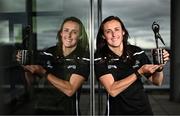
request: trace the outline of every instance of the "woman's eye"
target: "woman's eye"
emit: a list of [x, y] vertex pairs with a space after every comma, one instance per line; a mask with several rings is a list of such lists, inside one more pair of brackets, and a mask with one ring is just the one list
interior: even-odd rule
[[117, 28], [116, 27], [115, 31], [119, 31], [121, 29]]
[[68, 32], [68, 29], [65, 29], [62, 31], [67, 32]]
[[77, 34], [77, 32], [75, 31], [72, 32], [75, 34]]
[[107, 32], [106, 30], [106, 33], [110, 33], [109, 29]]

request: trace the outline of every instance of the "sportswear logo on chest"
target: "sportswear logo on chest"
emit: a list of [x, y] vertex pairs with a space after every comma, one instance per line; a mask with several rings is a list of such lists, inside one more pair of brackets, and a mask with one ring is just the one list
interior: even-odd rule
[[67, 69], [76, 69], [76, 65], [69, 65], [68, 64]]
[[140, 65], [140, 61], [138, 60], [136, 60], [134, 65], [132, 66], [133, 68], [134, 69], [139, 67]]
[[117, 69], [117, 66], [115, 65], [108, 65], [108, 69], [113, 69], [111, 68]]

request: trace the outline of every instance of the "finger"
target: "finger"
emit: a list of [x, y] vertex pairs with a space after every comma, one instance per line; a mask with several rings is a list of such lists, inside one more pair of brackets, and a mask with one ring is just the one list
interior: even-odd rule
[[156, 65], [153, 70], [153, 73], [157, 71], [161, 66], [162, 68], [162, 65]]
[[153, 65], [155, 66], [151, 69], [154, 71], [155, 71], [160, 67], [162, 66], [160, 65]]
[[162, 60], [164, 60], [164, 64], [165, 64], [169, 61], [169, 57], [166, 57]]
[[165, 60], [163, 61], [168, 61], [169, 59], [169, 57], [167, 57], [163, 59]]
[[171, 55], [166, 51], [164, 52], [163, 53], [163, 57], [169, 57]]
[[169, 52], [165, 49], [163, 49], [163, 53], [167, 53]]
[[157, 69], [153, 68], [150, 70], [150, 73], [154, 73], [156, 70]]
[[164, 67], [164, 64], [160, 64], [159, 67], [160, 69], [160, 67]]
[[39, 65], [30, 65], [30, 66], [32, 73], [40, 73], [42, 69], [43, 68]]
[[149, 68], [151, 68], [155, 66], [155, 64], [146, 64], [145, 66]]
[[158, 64], [154, 64], [153, 63], [152, 68], [155, 68], [159, 66]]
[[168, 61], [164, 61], [163, 65], [165, 65], [167, 62]]
[[16, 60], [19, 61], [21, 61], [22, 55], [21, 56], [20, 52], [17, 52], [16, 56]]
[[31, 72], [31, 69], [27, 66], [21, 66], [23, 67], [25, 71], [27, 71]]
[[164, 59], [165, 57], [169, 57], [169, 56], [168, 52], [167, 54], [163, 54]]
[[21, 57], [22, 55], [20, 51], [18, 51], [16, 55], [17, 56]]
[[34, 74], [35, 73], [35, 69], [33, 65], [28, 65], [26, 66], [25, 66], [27, 70], [28, 70], [32, 73]]

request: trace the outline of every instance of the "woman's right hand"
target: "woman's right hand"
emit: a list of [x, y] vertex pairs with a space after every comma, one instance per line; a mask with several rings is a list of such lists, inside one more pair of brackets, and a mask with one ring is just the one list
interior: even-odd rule
[[32, 73], [33, 74], [43, 74], [47, 71], [40, 65], [25, 65], [27, 66], [23, 66], [25, 70], [26, 70]]
[[138, 70], [139, 73], [142, 74], [148, 73], [153, 74], [155, 72], [157, 72], [155, 71], [161, 67], [163, 66], [161, 65], [147, 64], [144, 65], [139, 69]]
[[19, 50], [18, 49], [16, 56], [16, 61], [19, 62], [19, 63], [24, 70], [28, 72], [33, 73], [27, 68], [30, 66], [23, 65], [21, 62], [22, 57], [22, 53], [21, 52], [23, 51]]

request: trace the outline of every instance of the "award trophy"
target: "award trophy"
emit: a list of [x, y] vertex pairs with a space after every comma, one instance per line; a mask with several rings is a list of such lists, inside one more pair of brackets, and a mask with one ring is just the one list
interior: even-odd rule
[[153, 22], [152, 27], [153, 33], [154, 31], [156, 45], [156, 49], [154, 49], [152, 50], [153, 62], [155, 64], [163, 64], [164, 63], [163, 56], [163, 49], [161, 48], [159, 48], [158, 41], [159, 38], [164, 45], [165, 45], [165, 44], [162, 38], [161, 37], [160, 33], [159, 35], [160, 26], [155, 22]]

